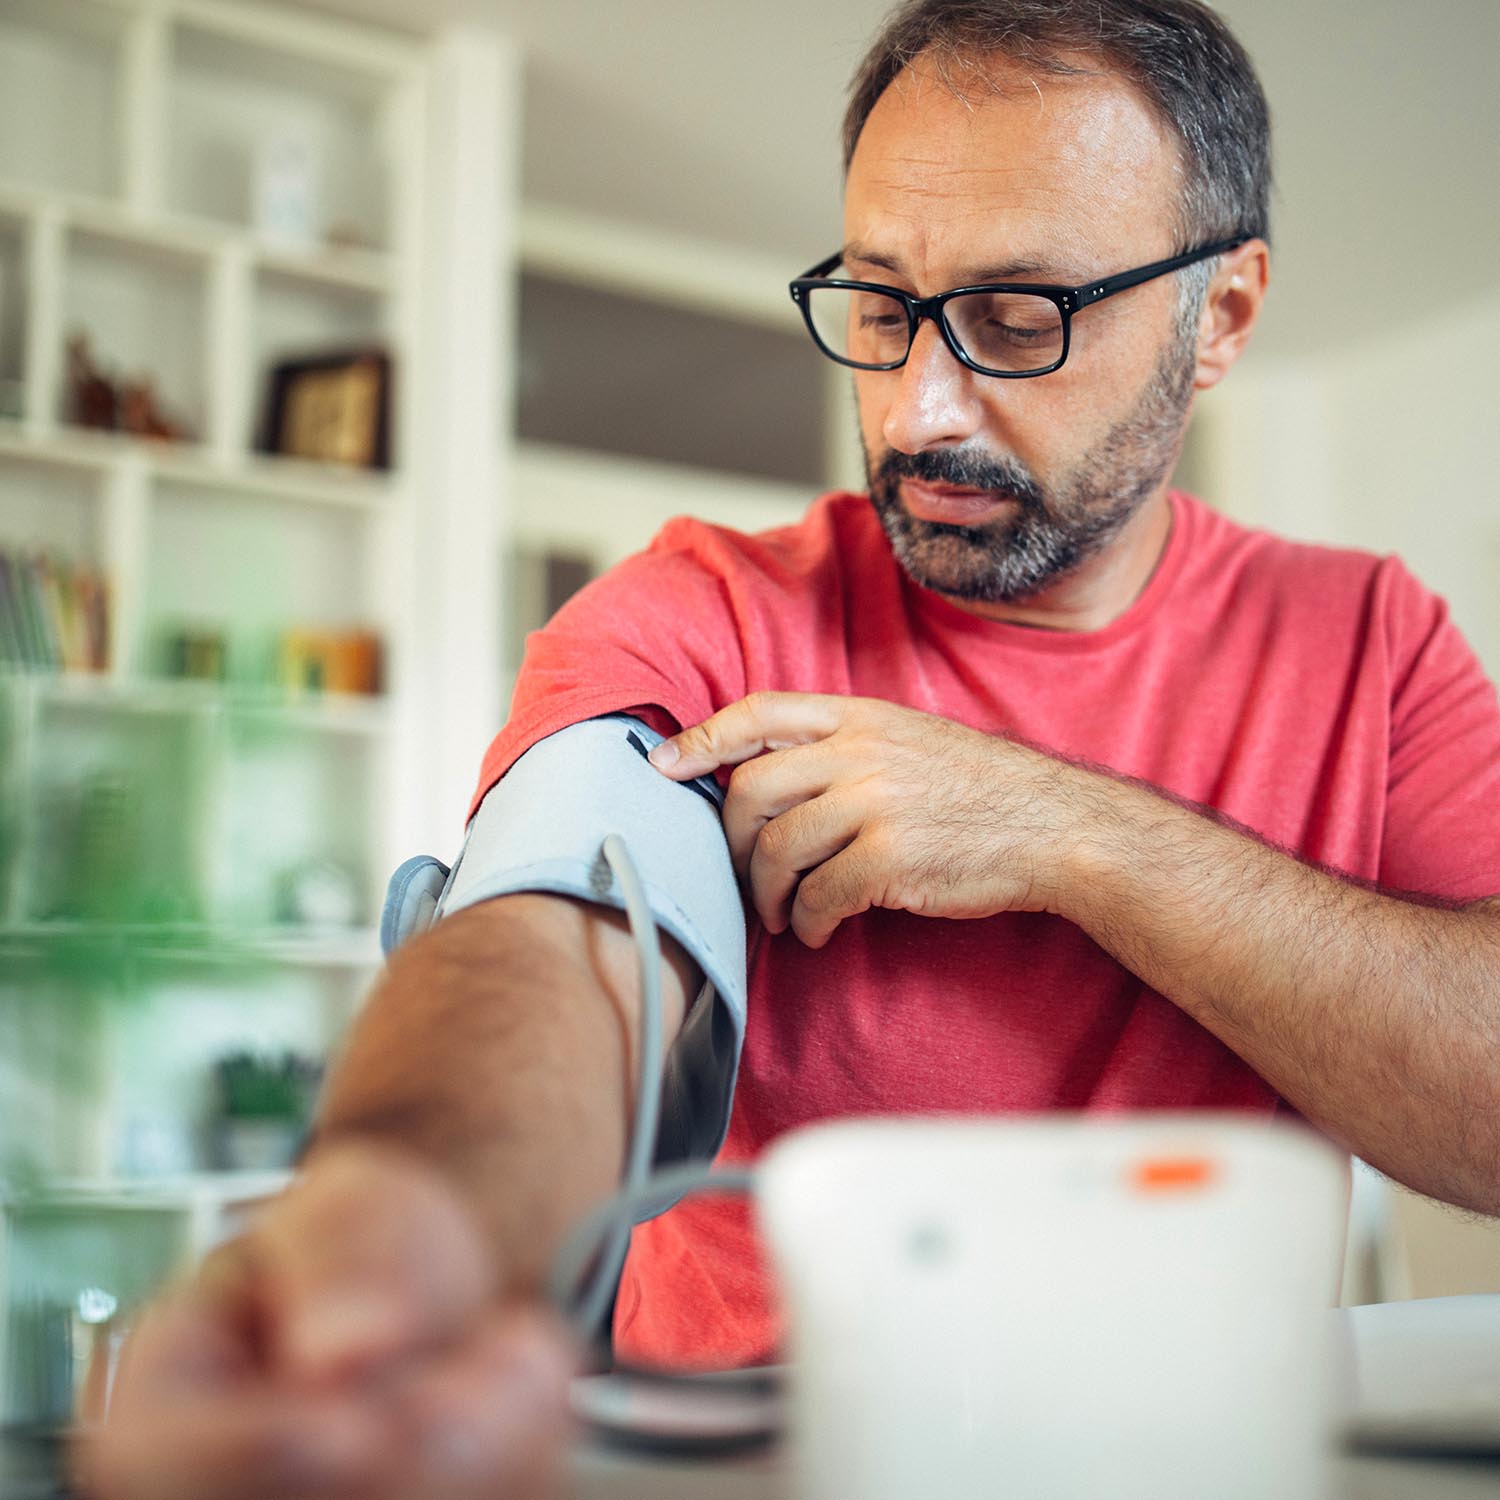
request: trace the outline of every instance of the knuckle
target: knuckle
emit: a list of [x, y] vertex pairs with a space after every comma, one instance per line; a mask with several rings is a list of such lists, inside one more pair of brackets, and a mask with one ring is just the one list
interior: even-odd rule
[[826, 912], [831, 907], [832, 878], [821, 869], [806, 876], [798, 886], [797, 905], [805, 914], [814, 916]]
[[738, 763], [731, 771], [729, 782], [729, 795], [747, 802], [754, 799], [759, 783], [765, 772], [766, 763], [763, 758], [758, 757]]
[[778, 864], [783, 862], [790, 848], [791, 836], [785, 817], [770, 820], [761, 828], [757, 840], [757, 848], [763, 859]]

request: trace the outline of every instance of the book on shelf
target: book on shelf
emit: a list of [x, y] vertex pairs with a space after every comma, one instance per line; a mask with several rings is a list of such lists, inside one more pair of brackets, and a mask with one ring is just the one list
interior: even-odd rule
[[102, 671], [108, 666], [108, 588], [102, 576], [93, 569], [73, 565], [51, 554], [23, 552], [0, 548], [0, 668], [15, 670]]

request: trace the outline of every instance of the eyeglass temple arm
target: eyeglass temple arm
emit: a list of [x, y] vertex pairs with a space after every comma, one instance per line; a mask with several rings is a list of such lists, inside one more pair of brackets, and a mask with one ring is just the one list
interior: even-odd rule
[[[803, 273], [797, 280], [813, 279], [826, 277], [831, 271], [841, 263], [843, 256], [842, 249]], [[794, 298], [797, 292], [793, 289]]]
[[1074, 289], [1073, 312], [1097, 301], [1213, 256], [1225, 253], [1247, 242], [1247, 236], [1240, 236], [1202, 247]]

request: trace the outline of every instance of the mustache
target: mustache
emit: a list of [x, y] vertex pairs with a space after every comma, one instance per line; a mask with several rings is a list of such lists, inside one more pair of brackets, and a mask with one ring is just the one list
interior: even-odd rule
[[1017, 501], [1027, 511], [1044, 511], [1046, 507], [1042, 492], [1026, 468], [1015, 460], [993, 458], [959, 448], [925, 450], [911, 455], [891, 448], [883, 457], [874, 476], [875, 481], [892, 492], [900, 479], [909, 478], [928, 483], [983, 490], [998, 498]]

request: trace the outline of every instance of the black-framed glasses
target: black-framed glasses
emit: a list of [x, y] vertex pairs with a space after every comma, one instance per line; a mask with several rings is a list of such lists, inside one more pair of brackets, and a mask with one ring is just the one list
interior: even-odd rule
[[961, 287], [922, 299], [883, 284], [828, 278], [827, 274], [842, 262], [840, 251], [791, 282], [789, 288], [818, 347], [833, 360], [859, 370], [893, 370], [905, 363], [922, 318], [934, 320], [948, 348], [963, 365], [977, 373], [1003, 378], [1025, 378], [1058, 370], [1068, 355], [1072, 315], [1095, 302], [1244, 244], [1249, 237], [1241, 235], [1075, 287], [1025, 283], [998, 283]]

